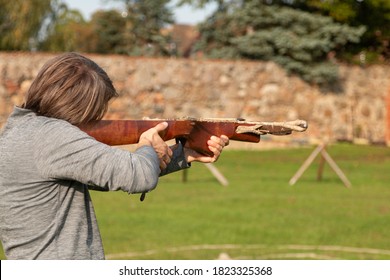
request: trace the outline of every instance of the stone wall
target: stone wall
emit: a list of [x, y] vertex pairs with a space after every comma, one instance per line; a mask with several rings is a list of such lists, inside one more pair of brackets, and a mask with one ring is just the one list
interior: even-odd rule
[[[120, 97], [112, 102], [107, 118], [139, 118], [146, 117], [171, 118], [184, 116], [230, 118], [242, 117], [249, 120], [276, 121], [304, 119], [310, 123], [307, 133], [279, 138], [278, 141], [291, 140], [302, 142], [330, 140], [362, 141], [370, 143], [386, 143], [387, 125], [386, 101], [390, 86], [390, 66], [373, 66], [365, 68], [354, 66], [341, 66], [341, 89], [337, 92], [329, 91], [325, 92], [304, 82], [297, 77], [290, 77], [276, 64], [269, 62], [228, 61], [146, 58], [133, 58], [122, 56], [87, 55], [105, 69], [112, 79]], [[14, 105], [23, 103], [23, 96], [40, 68], [54, 54], [40, 53], [0, 53], [0, 127], [3, 126]]]

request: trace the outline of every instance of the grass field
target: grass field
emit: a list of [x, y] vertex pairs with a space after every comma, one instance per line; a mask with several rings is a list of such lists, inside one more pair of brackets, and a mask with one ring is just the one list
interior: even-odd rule
[[[146, 196], [145, 202], [139, 202], [139, 195], [128, 195], [122, 192], [105, 193], [93, 192], [92, 194], [107, 257], [111, 259], [218, 259], [222, 254], [233, 259], [390, 259], [390, 148], [341, 144], [328, 147], [328, 151], [352, 183], [352, 189], [346, 189], [335, 173], [326, 164], [322, 181], [316, 181], [318, 158], [293, 187], [287, 183], [315, 147], [280, 150], [254, 151], [225, 151], [216, 166], [229, 181], [229, 186], [222, 187], [204, 165], [194, 164], [188, 173], [188, 181], [183, 184], [181, 171], [161, 178], [158, 188]], [[4, 259], [2, 251], [0, 257]]]

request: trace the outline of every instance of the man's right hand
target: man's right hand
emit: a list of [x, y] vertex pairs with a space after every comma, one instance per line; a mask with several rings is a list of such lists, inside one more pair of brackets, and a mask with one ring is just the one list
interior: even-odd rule
[[169, 146], [165, 143], [163, 139], [161, 138], [160, 133], [164, 131], [168, 126], [168, 122], [163, 122], [150, 129], [141, 134], [138, 144], [138, 148], [139, 147], [146, 145], [152, 146], [156, 152], [160, 162], [160, 169], [163, 170], [165, 169], [171, 160], [173, 153]]

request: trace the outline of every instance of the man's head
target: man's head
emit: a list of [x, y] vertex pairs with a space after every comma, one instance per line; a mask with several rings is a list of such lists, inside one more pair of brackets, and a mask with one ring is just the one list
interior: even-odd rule
[[50, 60], [43, 66], [34, 80], [26, 95], [25, 102], [22, 107], [33, 111], [40, 115], [61, 119], [65, 120], [75, 125], [84, 124], [96, 120], [100, 120], [104, 115], [108, 108], [108, 103], [110, 99], [117, 96], [117, 92], [113, 86], [112, 82], [104, 70], [91, 60], [77, 53], [65, 53]]

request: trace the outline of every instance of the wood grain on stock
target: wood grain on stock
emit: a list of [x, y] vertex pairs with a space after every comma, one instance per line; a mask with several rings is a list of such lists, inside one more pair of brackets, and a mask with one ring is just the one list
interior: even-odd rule
[[162, 139], [165, 141], [179, 137], [187, 137], [193, 128], [193, 124], [191, 121], [161, 120], [102, 120], [80, 127], [80, 128], [98, 141], [112, 146], [134, 144], [138, 143], [140, 135], [147, 130], [164, 121], [168, 122], [168, 127], [164, 134], [161, 135]]
[[112, 146], [119, 145], [125, 145], [138, 143], [140, 135], [147, 130], [162, 122], [168, 122], [168, 128], [161, 136], [164, 141], [175, 139], [185, 139], [188, 147], [203, 154], [212, 156], [213, 154], [208, 148], [207, 142], [213, 135], [217, 136], [226, 135], [229, 139], [239, 141], [252, 142], [256, 143], [260, 141], [260, 136], [251, 134], [236, 134], [237, 123], [233, 122], [213, 121], [182, 120], [103, 120], [80, 127], [80, 128], [98, 141]]

